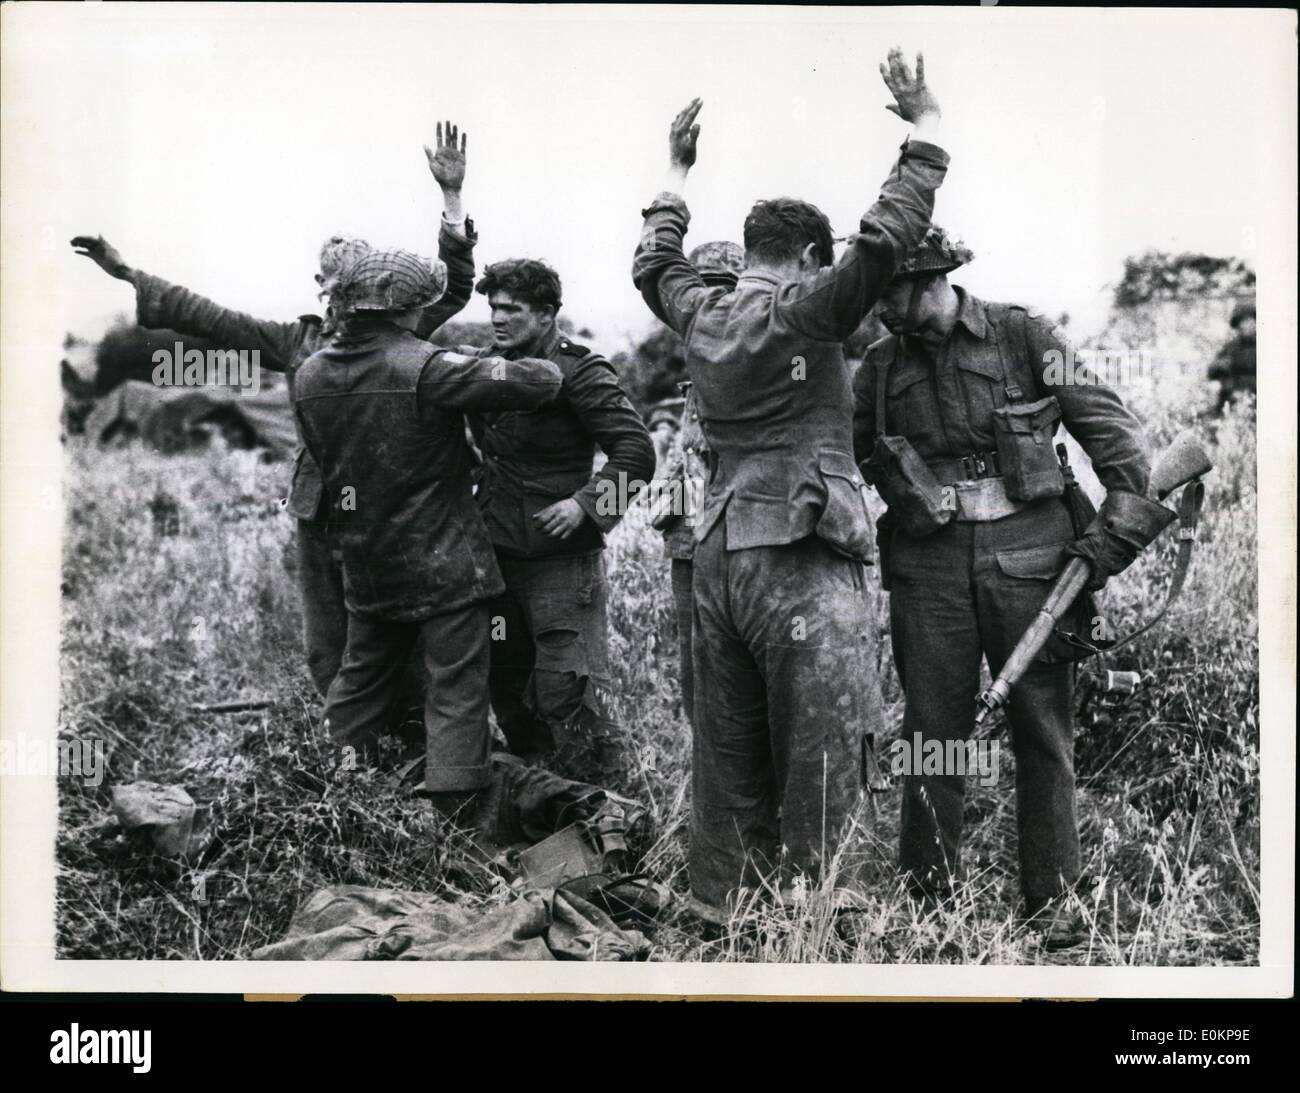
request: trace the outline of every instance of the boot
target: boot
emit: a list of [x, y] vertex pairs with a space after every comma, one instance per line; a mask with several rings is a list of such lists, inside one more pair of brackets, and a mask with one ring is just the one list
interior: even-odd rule
[[1028, 913], [1023, 925], [1037, 934], [1044, 949], [1054, 951], [1070, 948], [1081, 944], [1087, 936], [1086, 926], [1081, 915], [1067, 895], [1036, 905], [1026, 904]]

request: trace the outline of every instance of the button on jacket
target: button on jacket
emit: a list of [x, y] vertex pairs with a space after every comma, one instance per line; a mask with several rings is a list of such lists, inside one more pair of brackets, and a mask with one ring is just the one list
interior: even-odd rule
[[559, 393], [560, 370], [548, 361], [476, 358], [438, 349], [409, 332], [381, 320], [359, 317], [344, 323], [331, 343], [304, 363], [298, 372], [295, 408], [306, 445], [323, 472], [332, 530], [341, 548], [348, 611], [398, 621], [419, 621], [499, 594], [504, 586], [471, 490], [471, 457], [465, 434], [464, 412], [538, 407]]
[[[286, 374], [291, 402], [295, 395], [295, 375], [301, 365], [326, 341], [321, 317], [306, 314], [291, 322], [266, 321], [223, 307], [194, 292], [147, 273], [137, 272], [134, 278], [137, 294], [137, 322], [145, 328], [166, 328], [212, 341], [224, 348], [258, 350], [260, 367]], [[477, 240], [472, 220], [466, 219], [463, 235], [443, 221], [438, 239], [438, 257], [447, 265], [447, 287], [443, 297], [423, 314], [416, 334], [425, 338], [463, 309], [471, 297], [474, 278], [473, 248]], [[321, 475], [309, 453], [304, 449], [300, 432], [289, 497], [289, 510], [300, 519], [321, 519]]]
[[[621, 388], [615, 370], [605, 358], [557, 333], [537, 353], [557, 365], [563, 377], [559, 398], [541, 408], [470, 415], [471, 426], [484, 459], [478, 498], [492, 543], [504, 553], [523, 558], [589, 553], [603, 548], [603, 534], [618, 524], [632, 481], [648, 482], [654, 474], [655, 452], [644, 424]], [[577, 502], [588, 518], [567, 540], [550, 536], [533, 526], [533, 514], [568, 497]], [[477, 357], [492, 355], [491, 348], [461, 347], [461, 352]], [[592, 472], [597, 444], [608, 459], [599, 471]]]
[[702, 542], [724, 513], [727, 549], [789, 544], [814, 533], [845, 554], [864, 561], [871, 558], [871, 538], [860, 476], [853, 457], [850, 375], [841, 347], [929, 226], [935, 191], [945, 176], [949, 156], [935, 145], [914, 140], [904, 145], [897, 166], [837, 263], [801, 280], [785, 281], [766, 271], [746, 270], [733, 290], [707, 286], [681, 253], [690, 215], [681, 197], [665, 192], [645, 212], [645, 229], [634, 259], [633, 278], [653, 312], [685, 339], [688, 372], [695, 386], [703, 430], [711, 452], [712, 474], [694, 536]]

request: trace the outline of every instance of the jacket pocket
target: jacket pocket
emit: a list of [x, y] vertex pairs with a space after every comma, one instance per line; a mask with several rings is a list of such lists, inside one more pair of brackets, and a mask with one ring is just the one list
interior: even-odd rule
[[[1069, 560], [1066, 550], [1068, 541], [1034, 547], [996, 551], [997, 565], [1004, 576], [1035, 584], [1024, 584], [1025, 595], [1033, 598], [1035, 611], [1046, 598], [1053, 582], [1059, 577]], [[1091, 652], [1065, 640], [1058, 631], [1065, 631], [1088, 638], [1097, 610], [1093, 597], [1085, 592], [1067, 609], [1035, 660], [1039, 665], [1062, 664], [1086, 658]]]
[[1011, 403], [992, 412], [997, 450], [1008, 497], [1018, 501], [1032, 501], [1061, 495], [1064, 490], [1064, 477], [1055, 454], [1053, 438], [1062, 413], [1055, 395], [1029, 403]]
[[931, 385], [928, 381], [931, 374], [930, 366], [910, 360], [889, 373], [886, 385], [886, 426], [890, 434], [910, 437], [918, 441], [939, 439], [940, 426]]
[[858, 560], [869, 562], [872, 556], [870, 513], [864, 495], [865, 483], [848, 453], [824, 452], [818, 455], [818, 468], [825, 495], [825, 502], [815, 527], [816, 535], [838, 551]]
[[1004, 574], [1010, 577], [1048, 581], [1058, 576], [1064, 567], [1067, 559], [1065, 551], [1068, 543], [1061, 543], [1010, 550], [1000, 550], [996, 552], [997, 564]]

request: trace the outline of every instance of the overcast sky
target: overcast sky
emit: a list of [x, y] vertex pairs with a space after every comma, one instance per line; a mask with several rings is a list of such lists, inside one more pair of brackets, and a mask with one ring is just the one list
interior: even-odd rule
[[[1295, 151], [1280, 146], [1276, 103], [1295, 91], [1277, 54], [1294, 53], [1294, 16], [1286, 12], [1004, 11], [1000, 9], [620, 8], [90, 4], [4, 7], [4, 127], [7, 182], [20, 173], [38, 183], [8, 194], [4, 261], [28, 263], [48, 287], [49, 325], [89, 330], [133, 297], [70, 251], [65, 241], [76, 233], [103, 233], [131, 263], [269, 319], [315, 310], [313, 265], [322, 237], [339, 230], [431, 253], [440, 200], [420, 150], [439, 118], [452, 117], [470, 134], [466, 203], [481, 232], [480, 264], [509, 256], [545, 257], [562, 273], [568, 315], [616, 344], [615, 331], [642, 331], [650, 321], [628, 275], [642, 209], [660, 186], [671, 116], [695, 94], [704, 98], [700, 155], [686, 192], [694, 217], [689, 243], [736, 237], [751, 201], [784, 193], [815, 201], [843, 234], [872, 202], [908, 127], [888, 112], [877, 65], [891, 44], [925, 52], [952, 160], [935, 219], [964, 237], [978, 257], [963, 279], [976, 293], [1071, 312], [1085, 329], [1126, 256], [1151, 247], [1250, 258], [1261, 233], [1262, 177]], [[486, 318], [481, 297], [463, 317]]]

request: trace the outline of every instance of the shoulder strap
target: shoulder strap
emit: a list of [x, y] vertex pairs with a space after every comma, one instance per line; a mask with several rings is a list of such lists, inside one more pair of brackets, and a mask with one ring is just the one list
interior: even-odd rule
[[[1028, 338], [1027, 333], [1028, 313], [1025, 308], [1014, 305], [996, 305], [998, 320], [999, 347], [1004, 369], [1004, 387], [1009, 403], [1022, 402], [1030, 392], [1037, 397], [1042, 397], [1037, 378], [1028, 359]], [[1003, 335], [1004, 331], [1007, 343], [1003, 352]]]
[[889, 368], [891, 363], [897, 363], [901, 352], [901, 336], [895, 334], [893, 361], [883, 355], [877, 366], [875, 379], [876, 383], [875, 400], [875, 428], [877, 437], [886, 435], [886, 388]]

